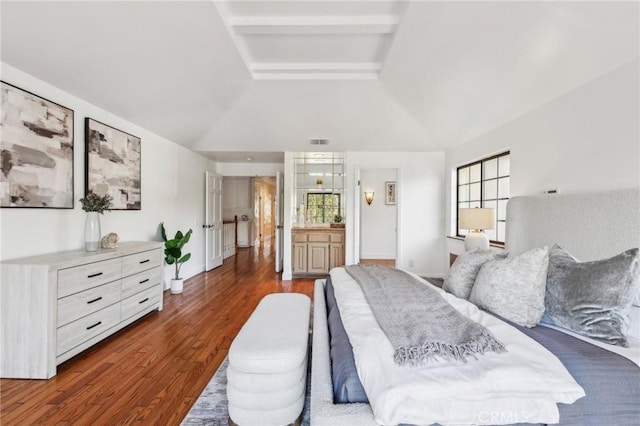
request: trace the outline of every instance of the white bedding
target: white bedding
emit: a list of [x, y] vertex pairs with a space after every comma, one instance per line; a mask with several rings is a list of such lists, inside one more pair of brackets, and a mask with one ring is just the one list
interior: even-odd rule
[[450, 304], [464, 315], [488, 328], [507, 348], [508, 352], [501, 354], [488, 353], [468, 362], [433, 363], [423, 367], [398, 367], [393, 360], [393, 348], [378, 325], [358, 284], [340, 267], [330, 272], [337, 302], [345, 329], [352, 344], [357, 371], [368, 397], [377, 423], [386, 425], [402, 423], [419, 424], [509, 424], [519, 422], [557, 423], [560, 419], [556, 403], [571, 403], [585, 395], [584, 391], [573, 379], [558, 359], [539, 344], [505, 323], [479, 310], [475, 305], [437, 289]]

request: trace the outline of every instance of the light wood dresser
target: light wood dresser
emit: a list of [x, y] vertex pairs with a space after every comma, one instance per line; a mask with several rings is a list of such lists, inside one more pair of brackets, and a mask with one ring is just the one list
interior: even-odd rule
[[331, 269], [335, 267], [344, 265], [345, 261], [344, 248], [344, 236], [345, 232], [344, 228], [314, 227], [308, 228], [292, 228], [292, 273], [294, 277], [311, 276], [326, 276]]
[[101, 249], [95, 252], [80, 250], [67, 251], [3, 261], [1, 265], [0, 298], [0, 378], [48, 379], [54, 376], [58, 365], [154, 310], [162, 310], [162, 266], [163, 256], [161, 242], [123, 242], [114, 249]]

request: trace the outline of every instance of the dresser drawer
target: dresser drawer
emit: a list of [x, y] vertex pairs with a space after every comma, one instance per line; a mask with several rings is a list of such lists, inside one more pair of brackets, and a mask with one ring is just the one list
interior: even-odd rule
[[320, 233], [309, 233], [307, 236], [307, 241], [310, 242], [329, 242], [330, 236], [328, 233], [324, 232]]
[[303, 232], [295, 232], [292, 234], [293, 242], [306, 242], [307, 240], [307, 234]]
[[116, 325], [120, 322], [120, 303], [114, 304], [68, 324], [57, 329], [57, 356], [63, 354], [76, 346]]
[[128, 276], [153, 268], [160, 266], [162, 260], [160, 247], [159, 249], [146, 251], [122, 257], [122, 276], [124, 277]]
[[120, 301], [121, 299], [120, 279], [97, 287], [67, 296], [58, 300], [58, 319], [57, 326], [60, 327], [87, 315]]
[[344, 239], [344, 234], [342, 233], [332, 233], [334, 234], [330, 234], [330, 241], [333, 243], [342, 243]]
[[153, 305], [158, 303], [161, 296], [161, 290], [159, 286], [156, 286], [143, 291], [126, 299], [122, 300], [122, 321], [144, 310]]
[[159, 286], [161, 278], [160, 275], [160, 269], [157, 267], [122, 279], [122, 298], [124, 299], [153, 286]]
[[121, 278], [122, 263], [120, 258], [112, 259], [59, 270], [58, 273], [58, 298], [60, 298], [92, 288]]

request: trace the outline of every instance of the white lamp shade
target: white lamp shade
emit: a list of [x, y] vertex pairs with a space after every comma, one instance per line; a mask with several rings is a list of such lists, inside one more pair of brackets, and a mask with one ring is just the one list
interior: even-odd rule
[[459, 228], [464, 229], [472, 229], [476, 230], [489, 229], [494, 229], [495, 225], [495, 210], [492, 208], [463, 208], [459, 210]]

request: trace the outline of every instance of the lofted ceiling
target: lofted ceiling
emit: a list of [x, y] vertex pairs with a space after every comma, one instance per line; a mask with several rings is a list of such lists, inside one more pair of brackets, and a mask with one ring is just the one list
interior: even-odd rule
[[331, 142], [324, 149], [332, 151], [433, 151], [459, 145], [633, 61], [639, 61], [639, 2], [367, 1], [262, 1], [41, 1], [1, 1], [1, 57], [2, 61], [180, 144], [219, 161], [280, 162], [284, 151], [316, 151], [309, 139], [326, 138]]

